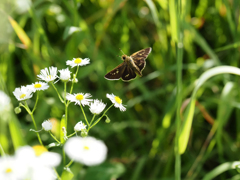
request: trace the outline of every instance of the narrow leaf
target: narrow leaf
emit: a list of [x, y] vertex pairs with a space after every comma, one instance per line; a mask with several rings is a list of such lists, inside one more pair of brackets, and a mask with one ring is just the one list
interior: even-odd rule
[[179, 137], [179, 153], [182, 154], [185, 152], [188, 142], [189, 139], [192, 122], [195, 108], [195, 104], [197, 92], [202, 85], [210, 78], [219, 74], [232, 74], [239, 75], [240, 77], [240, 69], [236, 67], [228, 66], [220, 66], [218, 67], [217, 67], [210, 69], [202, 74], [198, 80], [196, 85], [194, 89], [191, 97], [191, 101], [188, 107], [184, 117], [184, 121], [183, 125], [182, 130]]
[[31, 41], [30, 39], [25, 32], [19, 25], [16, 21], [9, 16], [8, 18], [13, 28], [20, 40], [24, 45], [24, 46], [27, 50], [31, 45]]

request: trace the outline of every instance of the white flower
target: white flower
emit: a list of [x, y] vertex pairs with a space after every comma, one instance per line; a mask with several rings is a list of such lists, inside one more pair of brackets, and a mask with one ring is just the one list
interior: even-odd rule
[[104, 109], [106, 107], [106, 103], [105, 105], [101, 100], [100, 102], [97, 98], [95, 101], [90, 104], [90, 109], [91, 113], [96, 114], [96, 115], [101, 113]]
[[95, 139], [96, 138], [90, 137], [83, 137], [85, 138], [79, 137], [71, 137], [73, 138], [69, 138], [64, 147], [66, 154], [73, 160], [86, 165], [90, 166], [97, 165], [105, 161], [107, 154], [107, 148], [103, 141]]
[[52, 124], [50, 120], [45, 120], [42, 124], [42, 128], [46, 131], [50, 131], [51, 130], [53, 125]]
[[126, 109], [122, 104], [122, 100], [117, 96], [116, 96], [113, 94], [108, 94], [106, 95], [108, 99], [109, 98], [116, 108], [118, 108], [122, 111], [125, 111]]
[[79, 131], [83, 131], [81, 130], [86, 129], [86, 125], [83, 125], [85, 124], [81, 122], [83, 121], [81, 121], [77, 123], [74, 128], [74, 131], [78, 132]]
[[6, 111], [10, 111], [11, 109], [11, 101], [8, 95], [4, 92], [0, 90], [0, 113], [2, 113]]
[[41, 180], [56, 180], [57, 178], [53, 168], [59, 165], [61, 161], [61, 157], [58, 153], [48, 152], [46, 148], [42, 146], [38, 145], [39, 146], [34, 146], [33, 148], [29, 146], [25, 146], [18, 149], [17, 148], [16, 155], [17, 160], [22, 163], [21, 164], [27, 171], [27, 176], [22, 179]]
[[40, 80], [45, 80], [43, 81], [49, 82], [54, 81], [57, 77], [57, 68], [52, 66], [53, 67], [49, 67], [49, 71], [48, 68], [43, 69], [40, 71], [40, 75], [37, 75]]
[[88, 58], [83, 59], [81, 58], [73, 58], [73, 60], [67, 60], [66, 64], [71, 66], [72, 68], [76, 66], [82, 66], [86, 65], [90, 63], [90, 59]]
[[69, 81], [69, 80], [71, 76], [70, 73], [71, 75], [71, 73], [68, 68], [60, 70], [59, 69], [60, 75], [60, 79], [63, 81]]
[[16, 150], [16, 152], [14, 156], [8, 157], [10, 156], [0, 157], [0, 179], [3, 180], [28, 180], [26, 179], [33, 180], [54, 180], [58, 179], [53, 169], [53, 167], [55, 167], [59, 165], [61, 161], [61, 157], [59, 154], [51, 152], [47, 152], [47, 149], [44, 147], [39, 145], [32, 148], [33, 147], [28, 146], [24, 146]]
[[70, 94], [69, 93], [66, 95], [66, 99], [72, 102], [75, 102], [75, 106], [76, 104], [80, 105], [80, 104], [84, 106], [87, 105], [89, 105], [90, 101], [92, 101], [92, 99], [87, 99], [91, 97], [91, 94], [88, 93], [84, 94], [85, 93]]
[[34, 92], [42, 90], [45, 90], [49, 88], [49, 85], [47, 83], [39, 81], [40, 82], [36, 82], [31, 85], [26, 86]]
[[6, 156], [2, 156], [4, 157], [0, 157], [0, 179], [3, 180], [11, 180], [24, 179], [24, 178], [26, 175], [27, 171], [25, 167], [23, 167], [21, 163], [14, 157]]
[[13, 92], [14, 96], [19, 100], [17, 101], [20, 101], [28, 99], [32, 97], [32, 91], [29, 87], [21, 86], [21, 88], [15, 88], [15, 90]]

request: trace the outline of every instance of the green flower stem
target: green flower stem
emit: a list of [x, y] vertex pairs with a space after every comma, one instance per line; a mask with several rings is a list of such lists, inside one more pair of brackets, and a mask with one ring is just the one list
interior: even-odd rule
[[38, 102], [39, 96], [39, 91], [37, 91], [37, 96], [36, 101], [34, 107], [32, 111], [33, 114], [35, 110]]
[[66, 137], [68, 137], [69, 138], [76, 134], [76, 132], [73, 133]]
[[34, 125], [35, 127], [36, 133], [40, 144], [43, 146], [43, 144], [39, 134], [37, 131], [38, 131], [37, 126], [35, 120], [33, 116], [33, 114], [30, 110], [28, 106], [26, 100], [25, 102], [25, 106], [26, 108], [25, 109], [27, 110], [31, 117]]
[[66, 158], [64, 148], [62, 148], [62, 153], [63, 161], [63, 165], [67, 164], [66, 163]]
[[49, 133], [55, 141], [56, 141], [60, 144], [62, 143], [56, 139], [58, 138], [56, 138], [49, 130]]
[[64, 167], [68, 168], [74, 161], [75, 160], [72, 160]]
[[176, 42], [177, 52], [177, 60], [176, 58], [177, 69], [176, 74], [177, 82], [176, 107], [177, 105], [176, 116], [176, 132], [174, 148], [175, 154], [175, 180], [181, 180], [181, 156], [179, 152], [179, 138], [181, 130], [181, 114], [180, 114], [182, 103], [182, 98], [183, 94], [182, 89], [182, 71], [183, 51], [183, 31], [181, 23], [182, 21], [182, 15], [181, 11], [182, 9], [181, 4], [181, 0], [177, 2], [177, 4], [175, 0], [176, 5], [177, 15], [177, 30], [176, 28], [178, 39]]
[[90, 126], [86, 116], [81, 103], [80, 102], [80, 106], [84, 116], [86, 122], [88, 126], [89, 128]]
[[94, 113], [94, 115], [90, 123], [90, 127], [96, 115]]
[[64, 82], [64, 92], [65, 96], [64, 97], [64, 102], [66, 106], [66, 94], [67, 94], [66, 90], [66, 86], [67, 82]]
[[64, 103], [64, 102], [61, 96], [56, 88], [53, 83], [52, 81], [51, 83], [53, 87], [56, 91], [61, 102]]
[[53, 168], [54, 171], [57, 176], [57, 179], [60, 180], [61, 180], [61, 178], [57, 172], [55, 168]]
[[[31, 114], [31, 112], [29, 108], [28, 109], [28, 105], [27, 107], [25, 106], [21, 103], [19, 105], [23, 107], [24, 109], [25, 107], [25, 110], [29, 113], [27, 114]], [[23, 102], [26, 104], [26, 101]]]
[[73, 78], [72, 83], [70, 93], [71, 94], [73, 89], [73, 85], [77, 75], [79, 68], [79, 66], [77, 66], [77, 69], [75, 74], [73, 75], [74, 79]]
[[66, 128], [65, 126], [67, 132], [67, 126], [68, 122], [67, 124], [68, 116], [68, 107], [69, 103], [67, 102], [66, 104], [66, 93], [67, 95], [66, 88], [67, 90], [66, 86], [67, 82], [64, 82], [64, 90], [65, 96], [64, 97], [65, 111], [65, 116], [66, 126], [65, 124]]
[[[37, 131], [37, 126], [34, 118], [32, 112], [30, 115], [31, 117], [36, 130]], [[43, 145], [42, 141], [38, 132], [37, 132], [36, 132], [38, 139], [41, 145]]]
[[107, 112], [114, 104], [113, 104], [110, 106], [109, 107], [103, 114], [92, 126], [88, 128], [88, 131], [93, 127], [105, 116]]
[[[65, 127], [67, 132], [67, 125], [68, 123], [67, 124], [68, 117], [67, 119], [68, 115], [68, 106], [69, 105], [65, 104]], [[67, 134], [66, 132], [66, 137], [67, 135]]]

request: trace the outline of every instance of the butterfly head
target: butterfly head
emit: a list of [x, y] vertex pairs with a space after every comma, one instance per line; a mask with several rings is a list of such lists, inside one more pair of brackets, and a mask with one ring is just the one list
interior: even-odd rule
[[124, 62], [128, 57], [127, 55], [122, 55], [121, 58]]

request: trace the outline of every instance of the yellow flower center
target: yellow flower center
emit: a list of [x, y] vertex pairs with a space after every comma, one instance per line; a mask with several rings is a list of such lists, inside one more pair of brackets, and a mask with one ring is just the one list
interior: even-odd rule
[[84, 150], [89, 150], [89, 147], [88, 146], [84, 146]]
[[20, 99], [23, 99], [26, 95], [27, 94], [22, 94], [20, 97]]
[[34, 145], [36, 146], [33, 146], [34, 151], [36, 156], [40, 156], [42, 153], [47, 152], [47, 150], [44, 146], [38, 145]]
[[37, 88], [41, 88], [42, 86], [42, 85], [38, 83], [39, 84], [35, 84], [34, 87]]
[[7, 173], [11, 173], [12, 171], [12, 169], [10, 168], [8, 168], [4, 171]]
[[119, 104], [123, 103], [122, 102], [122, 100], [117, 96], [115, 96], [115, 101]]
[[74, 61], [75, 64], [80, 64], [82, 61], [82, 59], [80, 58], [76, 58]]
[[76, 99], [81, 101], [82, 99], [83, 101], [84, 97], [82, 94], [78, 94], [76, 97]]
[[48, 75], [47, 78], [50, 79], [54, 76], [51, 75]]

